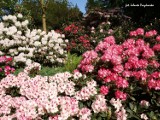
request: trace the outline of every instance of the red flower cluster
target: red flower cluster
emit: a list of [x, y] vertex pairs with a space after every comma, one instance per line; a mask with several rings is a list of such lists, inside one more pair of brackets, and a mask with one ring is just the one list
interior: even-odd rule
[[67, 32], [69, 32], [75, 34], [77, 34], [79, 28], [77, 28], [79, 27], [74, 24], [72, 24], [68, 26], [63, 29]]
[[1, 56], [0, 57], [0, 78], [4, 77], [9, 74], [14, 72], [16, 70], [14, 68], [9, 65], [12, 61], [12, 58], [11, 57]]
[[81, 36], [78, 38], [79, 40], [85, 48], [91, 47], [90, 46], [90, 41], [88, 40], [88, 36], [86, 35], [82, 36]]

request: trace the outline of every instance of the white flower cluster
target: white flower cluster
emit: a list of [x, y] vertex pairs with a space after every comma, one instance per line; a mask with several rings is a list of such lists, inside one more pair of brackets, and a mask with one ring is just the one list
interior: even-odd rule
[[64, 39], [64, 35], [57, 33], [53, 30], [47, 33], [39, 29], [35, 29], [31, 30], [28, 28], [28, 24], [29, 24], [28, 20], [23, 20], [23, 15], [21, 14], [17, 14], [19, 15], [12, 15], [4, 16], [2, 17], [3, 21], [1, 22], [0, 23], [0, 45], [2, 46], [0, 49], [0, 55], [8, 55], [13, 57], [14, 58], [14, 62], [16, 63], [20, 62], [21, 63], [29, 64], [33, 61], [39, 62], [43, 64], [52, 63], [50, 64], [64, 63], [67, 55], [65, 50], [63, 49], [66, 45], [66, 43]]
[[96, 99], [92, 104], [92, 106], [91, 106], [94, 112], [94, 113], [105, 112], [107, 111], [107, 108], [105, 96], [101, 95], [97, 95], [96, 98]]
[[58, 93], [65, 93], [67, 95], [71, 96], [75, 94], [75, 83], [69, 80], [68, 79], [72, 77], [72, 73], [71, 75], [69, 72], [65, 72], [63, 73], [59, 73], [53, 76], [49, 76], [49, 81], [52, 82], [53, 82], [53, 81], [57, 83], [58, 87], [57, 85]]
[[121, 100], [112, 98], [110, 101], [110, 102], [114, 107], [116, 109], [115, 113], [117, 118], [117, 120], [127, 120], [127, 116], [126, 111], [122, 105]]
[[39, 63], [33, 62], [35, 63], [29, 64], [26, 68], [25, 66], [24, 73], [29, 74], [31, 74], [29, 73], [33, 70], [40, 71], [41, 69], [41, 65]]
[[91, 96], [93, 96], [97, 94], [97, 89], [96, 88], [97, 84], [94, 80], [90, 80], [92, 81], [87, 82], [87, 86], [84, 86], [81, 90], [76, 92], [75, 94], [75, 98], [78, 100], [85, 100], [83, 101], [89, 100]]

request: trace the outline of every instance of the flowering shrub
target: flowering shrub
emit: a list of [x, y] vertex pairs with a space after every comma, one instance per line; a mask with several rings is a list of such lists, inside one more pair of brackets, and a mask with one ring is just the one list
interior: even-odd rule
[[82, 54], [84, 51], [89, 50], [92, 48], [91, 41], [90, 42], [89, 37], [86, 33], [85, 35], [84, 29], [83, 27], [76, 25], [73, 23], [65, 27], [63, 31], [67, 39], [69, 40], [67, 46], [68, 51], [72, 51], [70, 52], [75, 53]]
[[21, 63], [29, 65], [32, 61], [40, 62], [42, 64], [51, 64], [64, 63], [66, 56], [66, 51], [63, 49], [67, 46], [66, 45], [63, 39], [64, 35], [59, 34], [54, 31], [53, 30], [47, 33], [38, 29], [30, 30], [28, 27], [28, 20], [23, 20], [23, 18], [22, 14], [18, 14], [15, 16], [10, 15], [6, 16], [2, 16], [3, 22], [0, 23], [0, 45], [2, 46], [0, 49], [0, 55], [4, 55], [12, 56], [15, 64], [21, 65], [19, 64]]
[[[78, 71], [82, 74], [87, 76], [86, 80], [81, 80], [84, 84], [90, 79], [94, 79], [97, 83], [97, 94], [100, 94], [104, 97], [100, 97], [105, 100], [105, 104], [111, 104], [114, 106], [107, 106], [107, 110], [102, 109], [108, 113], [106, 114], [100, 114], [98, 115], [102, 120], [103, 116], [110, 117], [111, 119], [115, 119], [114, 116], [109, 116], [111, 114], [116, 116], [117, 120], [136, 119], [142, 119], [146, 120], [153, 119], [157, 120], [160, 119], [159, 108], [160, 104], [159, 99], [160, 99], [159, 95], [160, 85], [160, 74], [159, 70], [160, 66], [159, 59], [159, 53], [160, 49], [159, 36], [155, 30], [153, 30], [146, 32], [141, 28], [137, 28], [139, 29], [130, 32], [130, 38], [125, 41], [120, 45], [115, 43], [115, 38], [112, 36], [107, 37], [96, 46], [94, 50], [89, 51], [85, 52], [82, 56], [83, 58], [78, 67]], [[97, 108], [98, 112], [102, 113], [100, 108]], [[97, 111], [93, 109], [94, 113]], [[77, 86], [79, 83], [77, 80]], [[96, 116], [93, 113], [92, 116]], [[117, 111], [111, 111], [116, 110]]]
[[0, 81], [1, 79], [2, 78], [8, 75], [9, 74], [14, 72], [16, 70], [12, 67], [11, 66], [12, 58], [11, 57], [1, 56], [0, 57]]

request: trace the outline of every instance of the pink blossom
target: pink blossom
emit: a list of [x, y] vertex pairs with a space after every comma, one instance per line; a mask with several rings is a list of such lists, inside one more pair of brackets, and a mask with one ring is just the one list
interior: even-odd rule
[[115, 95], [117, 99], [126, 100], [127, 98], [127, 94], [118, 90], [115, 92]]
[[129, 71], [125, 70], [126, 71], [123, 71], [122, 75], [125, 77], [131, 77], [132, 73], [133, 72]]
[[6, 61], [6, 56], [0, 56], [0, 63], [2, 63]]
[[118, 80], [115, 81], [116, 83], [117, 88], [127, 88], [129, 85], [128, 81], [121, 77], [118, 77]]
[[135, 46], [135, 40], [133, 39], [127, 39], [127, 40], [123, 42], [123, 45], [122, 43], [123, 48], [134, 48]]
[[85, 73], [89, 72], [92, 72], [94, 70], [94, 66], [92, 65], [84, 65], [81, 67], [82, 71], [83, 72], [87, 72]]
[[150, 65], [156, 68], [160, 67], [160, 64], [155, 60], [151, 60], [153, 61], [150, 61], [149, 65]]
[[127, 120], [127, 116], [126, 111], [123, 106], [120, 111], [116, 112], [116, 114], [117, 120]]
[[111, 61], [113, 64], [114, 65], [118, 65], [122, 63], [122, 59], [121, 56], [116, 55], [112, 55]]
[[108, 87], [103, 85], [102, 87], [101, 85], [100, 92], [102, 95], [107, 95], [109, 91]]
[[78, 116], [80, 116], [80, 119], [83, 120], [87, 120], [91, 115], [91, 110], [87, 108], [83, 108], [79, 110], [79, 112]]
[[98, 71], [98, 77], [103, 79], [104, 78], [110, 75], [111, 73], [111, 71], [107, 69], [104, 68], [100, 68]]
[[96, 99], [92, 104], [91, 106], [95, 114], [96, 113], [103, 112], [107, 111], [106, 100], [104, 95], [98, 95], [97, 94]]
[[145, 71], [147, 70], [139, 70], [141, 71], [133, 72], [133, 75], [137, 78], [135, 79], [141, 80], [145, 80], [145, 82], [148, 76], [147, 72]]
[[130, 36], [137, 36], [137, 32], [135, 31], [130, 31]]
[[145, 33], [145, 37], [148, 37], [146, 38], [151, 37], [152, 37], [156, 35], [157, 35], [157, 31], [155, 30], [151, 30]]
[[93, 50], [85, 52], [82, 56], [89, 59], [89, 58], [92, 59], [96, 59], [98, 56], [97, 52], [96, 52]]
[[136, 45], [140, 47], [145, 46], [145, 43], [143, 39], [137, 39], [136, 41]]
[[148, 81], [148, 87], [151, 89], [156, 87], [156, 81], [152, 79]]
[[156, 41], [160, 42], [160, 36], [159, 34], [156, 38]]
[[114, 36], [111, 36], [104, 38], [104, 42], [109, 43], [111, 45], [115, 44], [115, 40]]
[[2, 70], [4, 69], [0, 68], [0, 72], [4, 71]]
[[109, 43], [101, 41], [102, 42], [98, 42], [100, 43], [96, 46], [95, 50], [96, 52], [100, 51], [104, 52], [102, 51], [105, 50], [111, 45]]
[[158, 71], [154, 72], [149, 76], [152, 78], [156, 79], [160, 78], [160, 72], [156, 72]]
[[117, 65], [113, 67], [113, 70], [118, 73], [122, 73], [124, 69], [122, 65]]
[[138, 28], [136, 31], [137, 35], [144, 35], [144, 29], [142, 28]]
[[141, 100], [140, 103], [141, 106], [145, 106], [148, 107], [149, 106], [149, 102], [145, 100]]
[[156, 51], [158, 51], [159, 53], [160, 49], [160, 44], [157, 44], [153, 46], [153, 50]]
[[106, 83], [107, 83], [111, 82], [112, 78], [111, 80], [111, 76], [107, 76], [106, 79], [105, 77], [103, 81]]

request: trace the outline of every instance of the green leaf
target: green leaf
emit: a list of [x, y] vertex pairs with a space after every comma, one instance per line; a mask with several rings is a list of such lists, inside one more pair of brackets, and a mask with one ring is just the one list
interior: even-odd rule
[[134, 109], [134, 105], [131, 103], [129, 103], [129, 106], [132, 111]]
[[79, 102], [79, 107], [80, 109], [84, 107], [83, 103], [81, 102]]
[[102, 117], [107, 117], [107, 113], [105, 112], [103, 112], [99, 115]]

